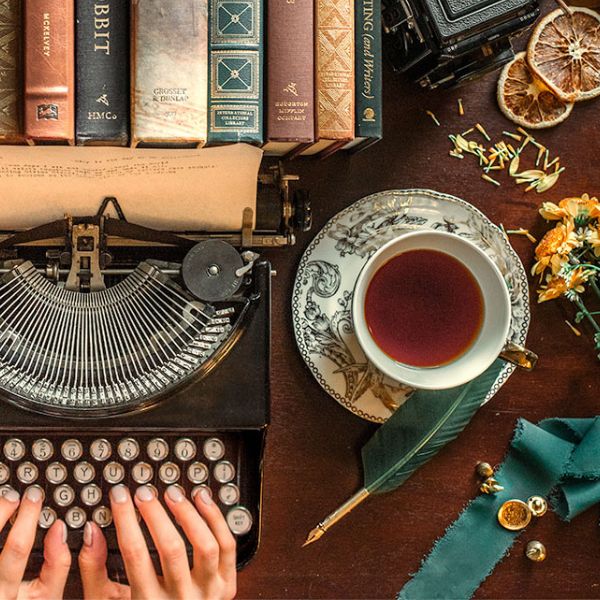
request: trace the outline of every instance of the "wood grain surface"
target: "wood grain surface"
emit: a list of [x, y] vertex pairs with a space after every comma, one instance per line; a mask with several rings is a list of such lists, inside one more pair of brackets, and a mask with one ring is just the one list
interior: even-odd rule
[[[532, 321], [527, 344], [541, 356], [534, 373], [515, 373], [490, 404], [481, 409], [462, 435], [395, 492], [370, 499], [316, 543], [301, 550], [307, 531], [360, 486], [362, 477], [359, 450], [375, 429], [340, 406], [319, 387], [297, 351], [291, 326], [290, 301], [296, 267], [309, 241], [333, 214], [365, 195], [392, 188], [424, 187], [454, 194], [474, 204], [496, 222], [508, 228], [525, 227], [540, 237], [547, 227], [536, 211], [542, 201], [583, 193], [600, 194], [599, 162], [600, 100], [577, 106], [566, 124], [536, 135], [567, 167], [558, 184], [546, 194], [526, 193], [502, 175], [499, 189], [480, 179], [480, 171], [471, 160], [459, 161], [448, 156], [448, 134], [462, 131], [480, 121], [492, 137], [513, 126], [498, 111], [495, 99], [497, 74], [492, 74], [458, 91], [423, 92], [386, 68], [384, 84], [384, 141], [353, 157], [340, 153], [324, 161], [296, 160], [287, 169], [302, 176], [302, 185], [311, 191], [314, 213], [314, 231], [300, 236], [294, 248], [269, 255], [278, 273], [274, 281], [273, 312], [272, 418], [266, 451], [262, 545], [254, 561], [239, 574], [239, 595], [243, 598], [392, 598], [419, 567], [422, 558], [478, 490], [473, 468], [480, 459], [496, 464], [503, 460], [518, 416], [534, 421], [553, 416], [585, 417], [600, 414], [600, 365], [594, 353], [590, 335], [575, 338], [563, 321], [573, 314], [571, 306], [560, 301], [537, 305], [532, 285]], [[600, 598], [600, 509], [595, 507], [566, 525], [551, 513], [529, 528], [477, 593], [478, 598]], [[550, 556], [543, 564], [534, 564], [524, 557], [524, 545], [534, 538], [546, 544]], [[513, 236], [511, 240], [527, 269], [532, 265], [533, 246], [525, 237]], [[443, 125], [437, 128], [423, 110], [433, 110]], [[456, 100], [462, 96], [466, 114], [459, 118]]]

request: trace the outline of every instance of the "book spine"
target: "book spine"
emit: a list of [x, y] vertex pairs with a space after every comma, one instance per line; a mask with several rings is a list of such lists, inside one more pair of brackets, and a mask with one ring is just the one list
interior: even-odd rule
[[128, 144], [129, 132], [129, 0], [76, 0], [76, 130], [76, 143], [82, 145], [102, 144], [124, 146]]
[[74, 9], [73, 0], [25, 0], [25, 75], [24, 108], [25, 137], [32, 142], [44, 141], [73, 143], [74, 139]]
[[133, 0], [132, 68], [132, 142], [134, 146], [139, 144], [163, 147], [196, 147], [205, 144], [207, 135], [207, 103], [208, 15], [206, 0]]
[[354, 124], [355, 102], [354, 95], [355, 81], [354, 44], [354, 0], [316, 0], [316, 86], [317, 104], [316, 109], [317, 139], [348, 141], [354, 138]]
[[264, 139], [263, 128], [263, 0], [210, 0], [209, 77], [209, 118], [208, 141], [213, 144], [241, 141], [262, 144]]
[[356, 0], [356, 92], [355, 96], [356, 106], [356, 138], [382, 139], [382, 41], [381, 0]]
[[0, 140], [7, 141], [15, 141], [22, 137], [23, 132], [22, 113], [22, 0], [6, 0], [2, 5], [0, 13]]
[[267, 10], [267, 79], [268, 83], [266, 116], [267, 120], [267, 137], [269, 141], [288, 142], [313, 142], [314, 135], [314, 5], [312, 0], [269, 0]]

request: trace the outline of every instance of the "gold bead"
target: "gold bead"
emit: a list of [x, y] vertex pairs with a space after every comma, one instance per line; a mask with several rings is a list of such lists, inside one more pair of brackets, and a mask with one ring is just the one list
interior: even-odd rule
[[538, 496], [533, 496], [528, 499], [527, 503], [531, 511], [535, 517], [541, 517], [547, 512], [548, 508], [548, 504], [545, 498]]
[[545, 560], [547, 556], [547, 551], [545, 547], [541, 542], [537, 541], [530, 541], [526, 547], [525, 553], [527, 558], [535, 562], [541, 562]]
[[495, 494], [499, 492], [504, 490], [504, 486], [500, 485], [498, 481], [491, 477], [483, 482], [480, 487], [480, 491], [487, 494]]
[[497, 517], [500, 524], [503, 528], [513, 531], [523, 530], [530, 522], [532, 517], [532, 513], [527, 504], [519, 499], [512, 499], [503, 503], [498, 512]]
[[485, 462], [479, 462], [477, 465], [476, 470], [478, 474], [481, 478], [487, 479], [493, 476], [494, 472], [493, 468], [489, 463]]

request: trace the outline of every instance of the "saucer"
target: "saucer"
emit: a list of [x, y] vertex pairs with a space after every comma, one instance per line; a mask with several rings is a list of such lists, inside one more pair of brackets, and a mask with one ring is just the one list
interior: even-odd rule
[[[305, 362], [323, 389], [340, 404], [361, 418], [382, 424], [409, 397], [413, 389], [386, 376], [368, 362], [355, 336], [351, 314], [353, 288], [362, 267], [377, 249], [392, 239], [408, 232], [427, 229], [448, 232], [468, 239], [481, 249], [495, 262], [502, 274], [509, 290], [512, 314], [508, 340], [524, 347], [530, 320], [527, 273], [503, 232], [475, 207], [456, 197], [428, 190], [414, 189], [385, 191], [365, 197], [334, 216], [314, 238], [301, 259], [293, 289], [292, 304], [293, 327], [298, 347]], [[488, 392], [484, 404], [493, 397], [516, 367], [507, 363]]]

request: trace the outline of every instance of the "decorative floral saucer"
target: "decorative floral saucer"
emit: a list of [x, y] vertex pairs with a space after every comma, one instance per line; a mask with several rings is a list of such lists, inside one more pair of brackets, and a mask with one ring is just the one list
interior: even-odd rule
[[[504, 277], [510, 292], [512, 307], [512, 322], [508, 339], [524, 347], [530, 319], [527, 277], [524, 267], [502, 231], [482, 213], [463, 199], [428, 190], [415, 189], [386, 191], [365, 197], [334, 216], [312, 241], [302, 257], [295, 281], [292, 300], [292, 314], [295, 336], [301, 355], [319, 383], [338, 402], [360, 417], [375, 422], [383, 422], [409, 397], [412, 389], [386, 377], [368, 362], [355, 337], [351, 315], [351, 307], [354, 284], [363, 265], [378, 248], [390, 240], [409, 231], [428, 229], [445, 231], [467, 238], [487, 253], [496, 263]], [[514, 370], [514, 365], [506, 364], [486, 397], [486, 402], [493, 397]]]

